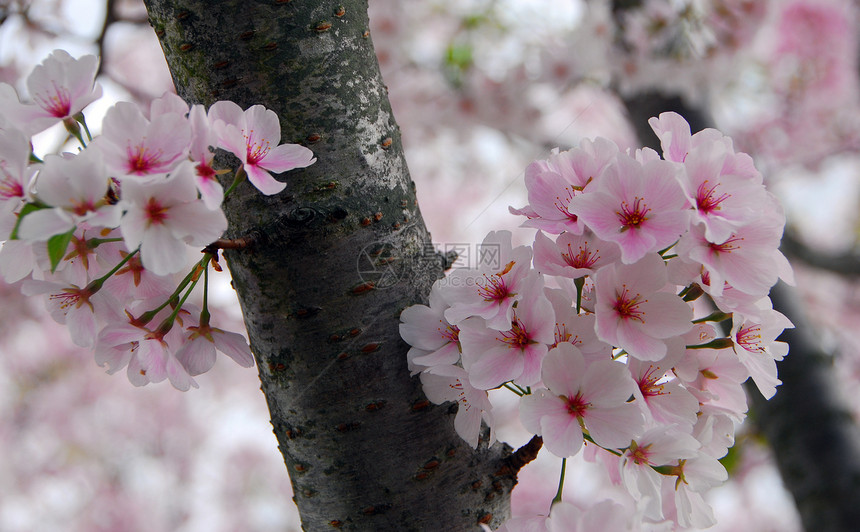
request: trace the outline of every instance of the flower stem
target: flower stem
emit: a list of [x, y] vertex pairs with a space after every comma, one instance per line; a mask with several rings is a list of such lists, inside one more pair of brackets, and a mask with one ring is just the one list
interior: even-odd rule
[[236, 171], [234, 179], [232, 183], [229, 187], [224, 193], [224, 197], [227, 197], [236, 187], [236, 186], [247, 178], [247, 175], [244, 169], [244, 166], [240, 166]]
[[566, 465], [566, 458], [562, 458], [561, 466], [561, 470], [559, 480], [557, 492], [551, 504], [561, 502], [565, 477]]

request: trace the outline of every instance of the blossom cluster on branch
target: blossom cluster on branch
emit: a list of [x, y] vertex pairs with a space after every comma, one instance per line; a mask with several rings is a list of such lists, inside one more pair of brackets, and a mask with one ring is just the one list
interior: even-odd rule
[[[409, 369], [420, 376], [427, 397], [435, 403], [458, 402], [454, 428], [473, 448], [480, 443], [482, 422], [488, 424], [493, 442], [493, 416], [487, 390], [503, 387], [520, 396], [520, 418], [525, 429], [542, 438], [547, 451], [563, 459], [577, 454], [585, 447], [588, 458], [606, 464], [611, 480], [625, 487], [634, 501], [625, 524], [672, 522], [681, 527], [705, 527], [713, 524], [713, 514], [701, 494], [726, 480], [727, 474], [719, 460], [734, 443], [734, 426], [743, 419], [748, 406], [741, 384], [751, 377], [765, 397], [772, 397], [778, 384], [776, 362], [786, 356], [787, 344], [775, 340], [790, 321], [772, 308], [767, 293], [779, 279], [793, 283], [792, 269], [778, 248], [785, 220], [776, 198], [766, 190], [750, 156], [735, 151], [731, 139], [710, 128], [692, 135], [688, 123], [676, 113], [665, 113], [649, 121], [661, 141], [662, 154], [647, 148], [625, 153], [607, 139], [586, 140], [578, 147], [530, 164], [525, 175], [529, 205], [510, 212], [528, 217], [523, 225], [537, 230], [533, 246], [513, 246], [509, 231], [491, 232], [480, 245], [477, 269], [457, 268], [433, 285], [428, 304], [411, 306], [401, 313], [401, 335], [412, 347], [408, 354]], [[554, 506], [551, 515], [508, 522], [504, 530], [555, 530], [554, 513], [573, 510]], [[725, 335], [714, 325], [731, 319], [731, 334]], [[607, 519], [618, 519], [618, 511], [599, 511]], [[562, 485], [554, 501], [561, 503]]]
[[[94, 350], [97, 363], [114, 373], [126, 368], [129, 380], [139, 386], [168, 379], [180, 391], [198, 386], [193, 377], [212, 369], [218, 350], [246, 368], [255, 363], [243, 336], [211, 326], [207, 301], [209, 266], [219, 270], [217, 241], [228, 227], [221, 205], [226, 194], [246, 179], [266, 195], [280, 192], [286, 186], [270, 174], [308, 166], [315, 161], [309, 149], [293, 144], [281, 144], [278, 115], [258, 104], [244, 111], [232, 101], [218, 101], [207, 110], [201, 105], [190, 106], [174, 94], [165, 94], [144, 111], [129, 102], [119, 102], [106, 112], [100, 137], [92, 138], [82, 110], [102, 95], [95, 78], [99, 62], [95, 55], [74, 59], [66, 51], [56, 50], [26, 79], [31, 102], [21, 102], [12, 86], [0, 84], [0, 231], [7, 240], [0, 251], [0, 271], [7, 282], [19, 282], [26, 295], [45, 295], [52, 318], [67, 325], [76, 345]], [[31, 136], [61, 122], [79, 144], [78, 150], [39, 158], [33, 153]], [[214, 167], [215, 148], [225, 150], [239, 159], [233, 183], [226, 193], [217, 178], [226, 171]], [[201, 278], [204, 289], [202, 309], [186, 302]], [[202, 257], [190, 253], [203, 249]]]

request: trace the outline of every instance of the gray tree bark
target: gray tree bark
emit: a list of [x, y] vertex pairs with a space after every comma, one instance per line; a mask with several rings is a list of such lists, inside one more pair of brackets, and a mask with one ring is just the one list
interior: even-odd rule
[[452, 421], [455, 407], [431, 405], [406, 369], [406, 346], [398, 334], [399, 312], [411, 303], [424, 302], [432, 282], [442, 275], [441, 261], [429, 249], [430, 237], [423, 224], [401, 148], [400, 133], [392, 115], [369, 34], [366, 0], [224, 0], [146, 0], [150, 21], [159, 38], [179, 94], [190, 103], [210, 104], [217, 100], [232, 100], [244, 108], [259, 103], [279, 113], [283, 140], [312, 148], [318, 161], [309, 168], [280, 176], [289, 183], [285, 192], [268, 198], [245, 182], [227, 198], [228, 237], [251, 242], [247, 249], [226, 252], [279, 445], [289, 473], [305, 530], [474, 530], [480, 522], [497, 526], [509, 513], [509, 499], [520, 458], [500, 443], [488, 448], [485, 438], [474, 451], [455, 434]]

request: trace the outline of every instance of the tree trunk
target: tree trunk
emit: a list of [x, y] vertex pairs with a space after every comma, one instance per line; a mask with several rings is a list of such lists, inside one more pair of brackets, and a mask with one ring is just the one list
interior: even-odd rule
[[442, 262], [432, 250], [403, 156], [398, 128], [393, 118], [369, 35], [366, 0], [266, 1], [146, 0], [150, 21], [159, 37], [179, 95], [191, 104], [230, 99], [244, 108], [261, 103], [281, 116], [282, 141], [307, 145], [319, 160], [309, 168], [284, 174], [287, 190], [268, 198], [246, 183], [240, 185], [224, 203], [230, 225], [228, 237], [250, 239], [251, 247], [226, 253], [276, 433], [287, 466], [305, 530], [474, 530], [480, 521], [496, 526], [509, 515], [509, 495], [516, 478], [505, 465], [511, 449], [499, 444], [488, 448], [485, 439], [474, 451], [453, 432], [454, 407], [430, 405], [406, 367], [406, 346], [398, 334], [399, 312], [408, 305], [424, 301], [433, 281], [442, 275]]

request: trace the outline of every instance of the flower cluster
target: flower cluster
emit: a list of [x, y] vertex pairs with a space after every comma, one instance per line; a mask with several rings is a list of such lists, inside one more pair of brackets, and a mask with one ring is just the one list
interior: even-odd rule
[[[131, 382], [138, 386], [167, 379], [181, 391], [197, 385], [193, 377], [212, 368], [218, 350], [247, 368], [254, 360], [243, 336], [211, 326], [206, 296], [209, 265], [218, 269], [216, 248], [208, 248], [228, 227], [221, 205], [225, 192], [216, 177], [224, 172], [213, 167], [215, 148], [226, 150], [240, 159], [233, 187], [246, 178], [264, 194], [276, 194], [286, 186], [270, 174], [308, 166], [315, 161], [310, 150], [294, 144], [281, 144], [278, 115], [258, 104], [244, 111], [237, 104], [221, 100], [207, 110], [201, 105], [190, 106], [173, 93], [153, 101], [147, 112], [130, 103], [120, 102], [106, 112], [100, 137], [92, 138], [81, 111], [102, 94], [95, 78], [99, 62], [93, 55], [76, 59], [57, 49], [26, 80], [32, 103], [21, 102], [10, 86], [0, 84], [0, 232], [8, 238], [0, 251], [0, 272], [8, 282], [20, 282], [23, 293], [45, 295], [53, 319], [68, 326], [75, 344], [95, 350], [96, 361], [113, 373], [126, 368]], [[32, 151], [31, 136], [61, 122], [81, 146], [76, 152], [38, 158]], [[185, 302], [201, 278], [204, 282], [203, 309]], [[202, 258], [190, 254], [207, 246]]]
[[[513, 246], [510, 232], [492, 232], [483, 240], [477, 269], [457, 269], [433, 285], [428, 306], [414, 305], [401, 313], [401, 336], [412, 346], [407, 357], [412, 372], [419, 374], [431, 402], [458, 401], [455, 429], [473, 447], [479, 443], [482, 419], [492, 430], [493, 418], [487, 390], [503, 387], [520, 396], [520, 418], [525, 429], [541, 437], [547, 451], [564, 459], [587, 449], [587, 456], [608, 465], [611, 477], [636, 500], [637, 521], [673, 522], [682, 527], [712, 525], [714, 516], [701, 494], [727, 478], [719, 459], [733, 443], [734, 424], [743, 419], [747, 406], [741, 383], [751, 377], [765, 397], [772, 397], [778, 384], [776, 364], [786, 353], [787, 345], [775, 339], [791, 323], [771, 306], [767, 293], [779, 278], [793, 283], [792, 269], [778, 248], [785, 220], [778, 202], [765, 188], [749, 156], [735, 151], [731, 140], [713, 129], [692, 134], [685, 119], [668, 112], [649, 121], [662, 143], [662, 155], [648, 148], [625, 154], [607, 139], [597, 139], [531, 164], [525, 174], [529, 205], [511, 212], [528, 217], [523, 225], [537, 230], [533, 246]], [[731, 333], [721, 333], [714, 325], [731, 319]]]

